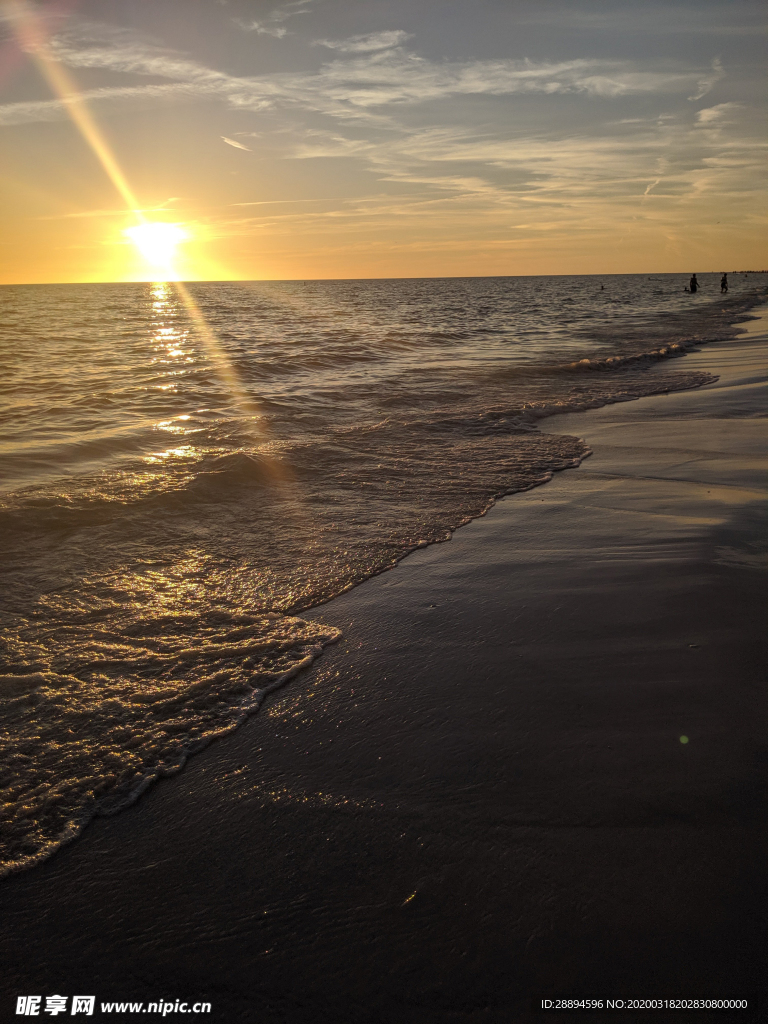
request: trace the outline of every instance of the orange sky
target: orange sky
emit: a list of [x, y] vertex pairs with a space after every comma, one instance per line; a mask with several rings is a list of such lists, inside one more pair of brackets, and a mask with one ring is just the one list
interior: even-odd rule
[[[3, 0], [0, 87], [1, 283], [182, 279], [287, 279], [715, 270], [765, 264], [764, 142], [756, 5], [734, 3], [721, 23], [722, 4], [699, 4], [695, 33], [668, 3], [663, 31], [647, 6], [631, 16], [625, 4], [602, 5], [600, 20], [590, 16], [588, 4], [542, 18], [539, 5], [522, 3], [504, 11], [488, 0], [479, 0], [472, 19], [459, 7], [436, 28], [434, 0], [377, 5], [366, 22], [365, 6], [336, 1], [188, 6], [174, 0], [30, 4]], [[126, 230], [155, 222], [176, 225], [180, 243], [136, 244]]]

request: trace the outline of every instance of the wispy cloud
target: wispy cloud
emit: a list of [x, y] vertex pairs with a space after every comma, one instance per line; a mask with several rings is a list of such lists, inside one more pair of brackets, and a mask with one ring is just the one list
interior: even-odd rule
[[726, 75], [719, 58], [715, 58], [712, 62], [712, 68], [711, 72], [700, 79], [697, 84], [697, 92], [687, 98], [693, 102], [702, 98], [710, 92], [714, 85], [718, 82]]
[[315, 40], [312, 45], [324, 47], [347, 53], [374, 52], [399, 46], [413, 36], [409, 33], [401, 30], [389, 30], [354, 36], [341, 40], [329, 40], [325, 39]]
[[[418, 186], [425, 190], [420, 199], [399, 200], [381, 216], [429, 216], [435, 202], [451, 202], [456, 209], [495, 211], [495, 217], [530, 207], [558, 209], [558, 217], [577, 220], [588, 210], [592, 216], [596, 202], [639, 210], [639, 203], [654, 204], [642, 216], [652, 216], [658, 204], [682, 204], [706, 194], [753, 195], [760, 184], [760, 166], [768, 146], [761, 137], [745, 138], [736, 134], [720, 138], [699, 131], [690, 116], [641, 126], [623, 135], [559, 136], [503, 136], [497, 131], [476, 132], [467, 127], [449, 126], [412, 131], [363, 147], [355, 140], [344, 140], [336, 134], [320, 139], [310, 134], [295, 147], [294, 156], [301, 158], [343, 154], [348, 142], [351, 154], [365, 160], [381, 181]], [[457, 173], [457, 168], [475, 168], [474, 173]], [[527, 219], [516, 225], [521, 229], [528, 225]]]
[[313, 94], [331, 101], [338, 110], [343, 106], [360, 109], [381, 106], [421, 103], [463, 95], [503, 96], [524, 93], [564, 94], [575, 93], [606, 97], [658, 92], [676, 93], [700, 77], [689, 72], [671, 69], [647, 70], [636, 69], [630, 62], [582, 59], [554, 62], [536, 62], [528, 60], [479, 60], [463, 62], [432, 61], [398, 48], [344, 60], [335, 60], [323, 66], [315, 76], [295, 76], [290, 87], [309, 99]]
[[[556, 209], [565, 220], [594, 214], [596, 196], [651, 215], [660, 203], [681, 202], [713, 192], [747, 195], [759, 179], [765, 144], [738, 125], [749, 113], [745, 106], [726, 101], [695, 112], [686, 100], [703, 98], [726, 74], [718, 60], [709, 67], [686, 65], [680, 60], [650, 62], [598, 59], [543, 61], [516, 59], [448, 61], [430, 59], [408, 49], [406, 32], [397, 30], [316, 42], [334, 52], [316, 71], [289, 71], [259, 76], [233, 76], [124, 30], [80, 22], [53, 36], [48, 45], [50, 54], [67, 66], [135, 75], [134, 82], [87, 90], [82, 97], [94, 105], [208, 98], [238, 111], [294, 110], [295, 118], [282, 117], [280, 131], [266, 141], [281, 156], [300, 160], [335, 158], [355, 159], [388, 188], [418, 193], [393, 198], [379, 197], [312, 207], [313, 200], [291, 212], [265, 202], [260, 224], [291, 217], [322, 225], [344, 220], [386, 223], [394, 217], [430, 219], [449, 204], [457, 218], [504, 217], [519, 231], [532, 223], [529, 208]], [[541, 104], [560, 96], [583, 97], [592, 112], [589, 128], [542, 122], [536, 132], [512, 126], [516, 108], [532, 96]], [[481, 129], [454, 115], [456, 97], [517, 97], [516, 105], [506, 104], [504, 118], [490, 118]], [[63, 103], [53, 100], [0, 105], [0, 125], [49, 120], [65, 116]], [[615, 102], [630, 97], [651, 100], [661, 111], [630, 117], [619, 116], [630, 111]], [[287, 18], [305, 11], [310, 0], [275, 9], [268, 24], [279, 28]], [[222, 134], [223, 143], [250, 152], [248, 145]], [[535, 230], [555, 221], [547, 214]], [[605, 111], [602, 123], [594, 111]]]
[[742, 9], [738, 19], [733, 19], [728, 4], [722, 4], [710, 9], [699, 3], [693, 5], [664, 3], [655, 5], [645, 3], [641, 5], [617, 5], [612, 8], [606, 6], [597, 11], [581, 9], [574, 5], [560, 6], [555, 10], [549, 5], [538, 10], [519, 14], [516, 20], [522, 25], [544, 25], [577, 32], [583, 31], [592, 34], [627, 33], [652, 35], [669, 34], [735, 36], [765, 34], [768, 29], [764, 13], [754, 9], [751, 16]]
[[727, 123], [732, 123], [733, 115], [741, 108], [740, 104], [733, 102], [725, 102], [710, 108], [706, 108], [697, 112], [696, 119], [698, 125], [706, 127], [720, 126]]
[[[351, 49], [313, 72], [283, 72], [265, 76], [234, 76], [205, 66], [186, 55], [139, 38], [126, 31], [83, 22], [53, 37], [46, 46], [51, 56], [69, 66], [170, 79], [176, 84], [167, 90], [157, 84], [105, 87], [84, 94], [91, 101], [201, 95], [217, 96], [238, 110], [260, 110], [277, 106], [293, 106], [339, 118], [375, 119], [377, 110], [448, 99], [459, 95], [506, 96], [517, 94], [576, 94], [607, 99], [638, 95], [685, 95], [693, 86], [701, 98], [725, 72], [717, 61], [705, 76], [700, 70], [673, 66], [639, 67], [635, 62], [582, 59], [552, 62], [508, 59], [497, 60], [433, 61], [398, 46], [366, 51]], [[19, 103], [0, 106], [0, 122], [7, 124], [56, 117], [57, 103]], [[352, 37], [369, 42], [396, 35], [401, 42], [404, 33], [377, 33], [367, 37]], [[292, 13], [299, 13], [307, 4], [291, 4]]]
[[268, 35], [277, 38], [282, 38], [287, 34], [288, 30], [284, 26], [266, 23], [253, 20], [247, 22], [238, 18], [232, 18], [233, 22], [240, 28], [248, 32], [255, 32], [261, 35]]
[[377, 147], [372, 141], [365, 139], [351, 139], [338, 133], [317, 129], [308, 129], [303, 140], [295, 146], [291, 153], [294, 158], [305, 159], [311, 159], [327, 157], [333, 158], [353, 156], [369, 153]]
[[[183, 98], [193, 98], [199, 95], [199, 88], [185, 82], [163, 85], [150, 85], [100, 88], [81, 91], [78, 95], [81, 100], [91, 103], [102, 104], [131, 102], [137, 104]], [[0, 126], [8, 126], [36, 122], [55, 121], [67, 117], [67, 107], [63, 101], [57, 99], [41, 101], [25, 101], [0, 105]]]
[[273, 10], [263, 21], [253, 20], [248, 21], [237, 17], [232, 19], [237, 26], [247, 32], [254, 32], [261, 35], [267, 35], [277, 38], [282, 38], [288, 34], [288, 30], [283, 23], [297, 15], [308, 13], [309, 7], [315, 0], [296, 0]]
[[99, 24], [84, 22], [71, 27], [51, 38], [44, 48], [51, 58], [72, 67], [96, 69], [116, 72], [159, 77], [203, 85], [228, 80], [227, 75], [206, 67], [182, 54], [138, 37], [129, 31]]
[[253, 151], [249, 147], [239, 142], [225, 136], [221, 136], [221, 138], [224, 142], [233, 147], [249, 152]]

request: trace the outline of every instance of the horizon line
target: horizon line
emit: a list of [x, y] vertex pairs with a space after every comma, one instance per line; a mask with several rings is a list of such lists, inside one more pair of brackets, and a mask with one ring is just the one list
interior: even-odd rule
[[483, 280], [549, 277], [618, 277], [655, 275], [660, 276], [674, 276], [695, 274], [768, 274], [768, 269], [738, 269], [729, 271], [721, 270], [673, 271], [601, 272], [574, 273], [522, 274], [446, 275], [419, 275], [396, 277], [385, 276], [363, 277], [339, 277], [253, 278], [174, 279], [150, 278], [128, 281], [123, 280], [85, 281], [36, 281], [0, 282], [0, 287], [41, 287], [56, 286], [165, 284], [182, 283], [187, 285], [202, 284], [273, 283], [315, 283], [329, 281], [347, 282], [353, 281], [462, 280]]

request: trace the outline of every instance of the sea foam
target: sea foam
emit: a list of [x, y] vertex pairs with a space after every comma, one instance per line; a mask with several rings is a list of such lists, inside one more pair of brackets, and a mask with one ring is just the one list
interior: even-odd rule
[[413, 549], [449, 538], [456, 528], [486, 511], [499, 496], [536, 487], [590, 454], [583, 440], [545, 431], [548, 416], [707, 384], [711, 376], [685, 371], [684, 353], [697, 344], [734, 335], [732, 326], [760, 297], [751, 286], [722, 300], [693, 302], [672, 276], [648, 282], [639, 277], [583, 278], [189, 286], [220, 347], [212, 353], [170, 285], [0, 288], [0, 346], [8, 369], [2, 421], [0, 524], [3, 565], [2, 663], [0, 667], [0, 785], [3, 797], [0, 874], [35, 863], [76, 835], [94, 815], [114, 813], [137, 799], [155, 779], [180, 770], [189, 755], [235, 728], [276, 688], [310, 665], [339, 634], [335, 627], [297, 616], [397, 563]]

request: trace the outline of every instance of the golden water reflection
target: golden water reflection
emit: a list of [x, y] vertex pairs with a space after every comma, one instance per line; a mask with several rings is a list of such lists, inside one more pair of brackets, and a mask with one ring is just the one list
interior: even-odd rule
[[[153, 354], [150, 365], [158, 368], [162, 382], [151, 384], [152, 390], [174, 394], [179, 386], [176, 381], [167, 379], [186, 375], [189, 371], [188, 365], [195, 362], [191, 329], [184, 325], [184, 310], [174, 290], [168, 282], [155, 282], [150, 286], [151, 316], [150, 325]], [[175, 459], [187, 460], [199, 457], [202, 453], [192, 444], [185, 444], [150, 453], [142, 460], [148, 465], [161, 465]], [[182, 413], [173, 417], [155, 422], [152, 429], [181, 437], [198, 432], [201, 428], [189, 423], [193, 418], [190, 413]]]
[[[188, 345], [190, 338], [189, 328], [181, 328], [174, 322], [181, 317], [183, 311], [170, 285], [166, 282], [157, 282], [150, 287], [151, 307], [151, 328], [153, 332], [154, 350], [156, 355], [152, 362], [153, 365], [172, 366], [182, 360], [186, 363], [194, 362], [194, 356]], [[164, 389], [168, 390], [168, 385], [159, 385]]]
[[170, 458], [197, 458], [198, 454], [198, 450], [192, 445], [186, 445], [174, 448], [170, 448], [164, 451], [155, 452], [145, 457], [143, 461], [148, 464], [161, 464], [166, 460]]

